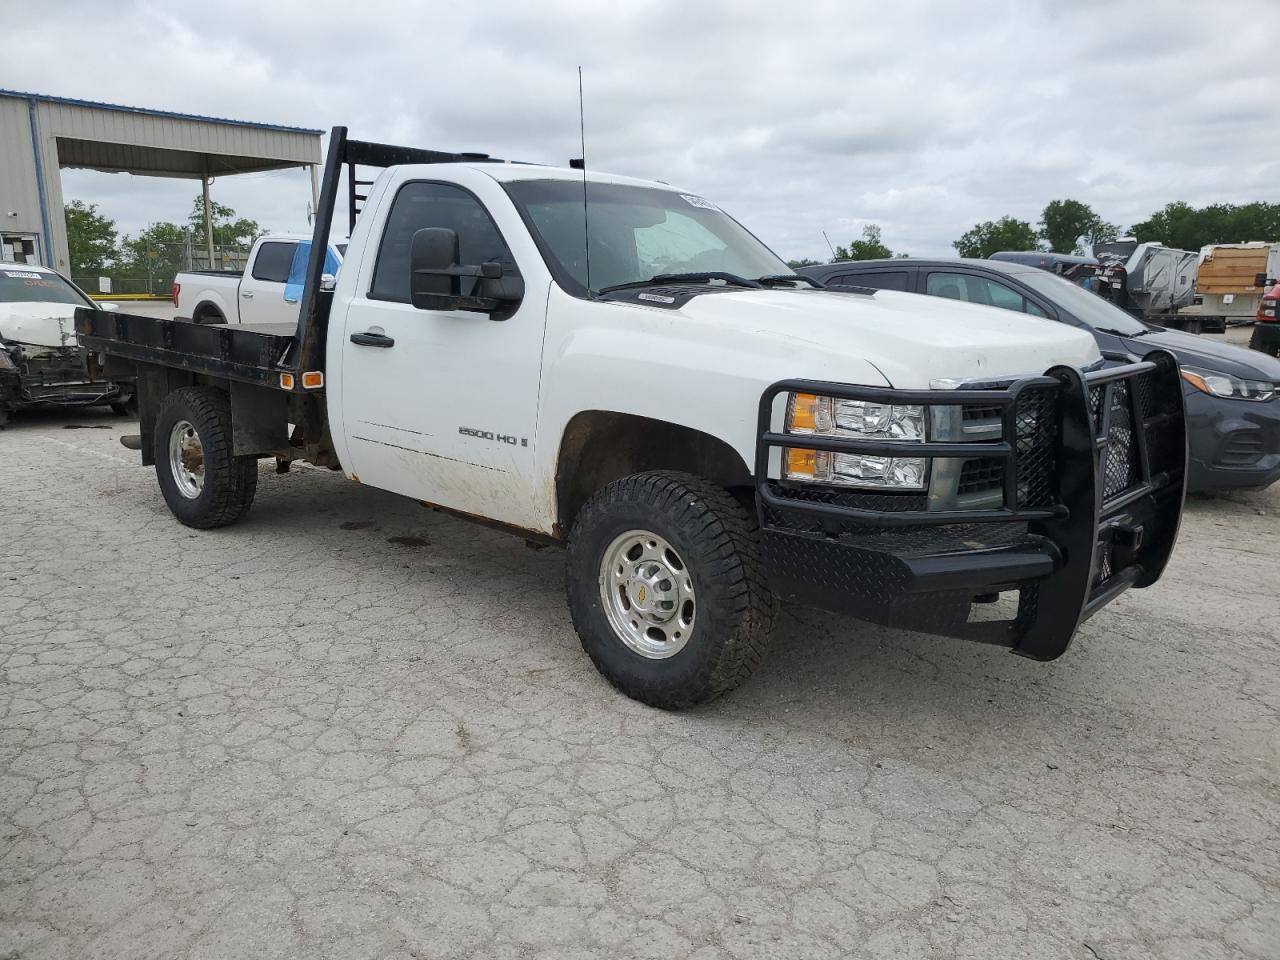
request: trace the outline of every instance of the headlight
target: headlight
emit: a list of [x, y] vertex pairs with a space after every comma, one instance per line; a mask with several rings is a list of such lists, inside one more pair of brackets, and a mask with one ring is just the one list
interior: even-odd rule
[[[919, 405], [893, 405], [799, 393], [789, 395], [785, 427], [789, 434], [911, 443], [925, 441], [926, 407]], [[783, 474], [785, 479], [869, 489], [925, 490], [927, 478], [926, 458], [839, 453], [791, 447], [784, 453]]]
[[11, 369], [16, 369], [15, 365], [7, 350], [0, 343], [0, 370]]
[[1280, 385], [1267, 381], [1246, 380], [1223, 373], [1192, 367], [1181, 367], [1181, 373], [1184, 380], [1200, 391], [1219, 397], [1249, 400], [1265, 401], [1280, 394]]

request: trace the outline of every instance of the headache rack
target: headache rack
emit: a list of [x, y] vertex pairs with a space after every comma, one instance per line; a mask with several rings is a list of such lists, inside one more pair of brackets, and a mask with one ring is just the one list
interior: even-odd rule
[[[791, 599], [842, 595], [846, 612], [898, 626], [1004, 644], [1039, 660], [1060, 656], [1078, 624], [1128, 586], [1145, 586], [1159, 577], [1176, 537], [1187, 468], [1180, 376], [1173, 356], [1159, 351], [1136, 363], [1131, 356], [1090, 373], [1063, 366], [995, 389], [903, 390], [803, 380], [775, 382], [760, 399], [755, 471], [756, 492], [771, 577]], [[794, 392], [873, 402], [960, 408], [964, 417], [1000, 418], [1000, 437], [991, 440], [900, 442], [788, 433], [772, 430], [777, 397]], [[929, 495], [859, 490], [782, 479], [778, 452], [792, 448], [865, 455], [923, 458], [933, 465], [955, 464], [958, 477], [980, 477], [999, 491], [998, 503], [968, 510], [930, 500]], [[968, 623], [970, 601], [993, 584], [1019, 592], [1018, 616], [1012, 620]]]
[[124, 359], [186, 369], [231, 380], [302, 392], [323, 386], [324, 354], [332, 291], [322, 288], [324, 264], [344, 167], [347, 175], [348, 232], [353, 230], [373, 180], [360, 178], [358, 168], [414, 164], [506, 162], [482, 153], [455, 153], [348, 139], [346, 126], [331, 129], [297, 324], [259, 324], [199, 325], [187, 320], [172, 320], [81, 308], [76, 313], [76, 328], [83, 345], [92, 351]]

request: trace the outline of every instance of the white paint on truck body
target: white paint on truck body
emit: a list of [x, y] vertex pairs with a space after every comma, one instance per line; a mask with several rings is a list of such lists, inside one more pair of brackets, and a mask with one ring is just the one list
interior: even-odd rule
[[[371, 485], [527, 529], [552, 534], [556, 523], [555, 481], [561, 438], [572, 417], [587, 410], [630, 414], [689, 427], [725, 441], [753, 468], [759, 398], [774, 381], [797, 378], [926, 390], [934, 380], [997, 379], [1039, 374], [1056, 365], [1083, 367], [1100, 359], [1093, 336], [1069, 326], [993, 308], [883, 290], [871, 296], [797, 288], [747, 289], [693, 298], [677, 309], [572, 296], [559, 286], [502, 182], [513, 180], [583, 179], [581, 171], [518, 165], [463, 163], [389, 168], [377, 179], [353, 234], [331, 308], [327, 346], [327, 404], [335, 449], [347, 474]], [[476, 312], [426, 310], [369, 295], [390, 203], [404, 184], [414, 181], [453, 184], [475, 195], [501, 233], [526, 285], [519, 308], [502, 322]], [[350, 335], [375, 330], [396, 340], [391, 350], [354, 345]], [[592, 173], [591, 182], [632, 184], [689, 195], [662, 184]]]

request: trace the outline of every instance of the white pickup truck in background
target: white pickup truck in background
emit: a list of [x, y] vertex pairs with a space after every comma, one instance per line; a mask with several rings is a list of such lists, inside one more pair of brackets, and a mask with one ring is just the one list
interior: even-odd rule
[[[306, 234], [270, 233], [258, 238], [252, 245], [245, 271], [183, 271], [175, 277], [172, 288], [172, 300], [179, 316], [204, 324], [292, 322], [296, 320], [304, 272], [312, 237]], [[325, 265], [325, 275], [336, 276], [342, 260], [341, 247], [330, 244]], [[297, 282], [290, 283], [291, 275]]]

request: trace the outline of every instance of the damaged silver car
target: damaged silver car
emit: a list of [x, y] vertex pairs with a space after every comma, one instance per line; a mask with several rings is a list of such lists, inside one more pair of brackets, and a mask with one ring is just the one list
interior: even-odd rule
[[5, 424], [14, 410], [56, 406], [87, 406], [107, 404], [119, 415], [130, 415], [133, 401], [133, 384], [107, 381], [90, 366], [88, 355], [79, 345], [74, 332], [74, 313], [77, 308], [115, 309], [113, 304], [94, 304], [82, 291], [55, 271], [33, 264], [0, 263], [0, 426]]

